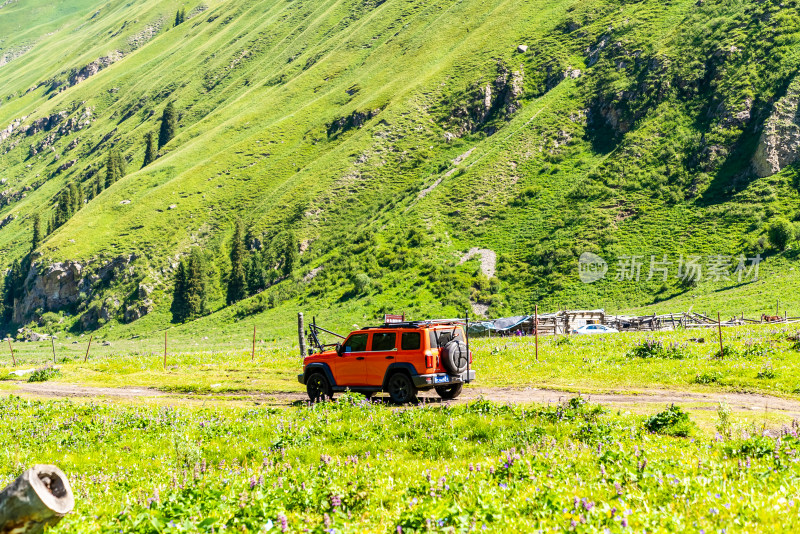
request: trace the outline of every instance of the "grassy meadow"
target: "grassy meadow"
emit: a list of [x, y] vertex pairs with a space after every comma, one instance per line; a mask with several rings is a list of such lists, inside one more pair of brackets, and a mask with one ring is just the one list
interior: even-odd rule
[[0, 450], [0, 486], [11, 480], [28, 464], [43, 462], [58, 464], [69, 476], [77, 502], [75, 510], [50, 532], [92, 533], [109, 532], [163, 533], [260, 532], [512, 532], [546, 530], [586, 532], [762, 531], [791, 532], [797, 529], [798, 442], [796, 425], [782, 427], [780, 439], [761, 437], [756, 426], [739, 426], [721, 409], [714, 438], [700, 430], [682, 410], [671, 408], [649, 418], [609, 412], [580, 398], [549, 407], [497, 405], [481, 400], [453, 407], [425, 407], [391, 410], [355, 395], [342, 395], [336, 402], [289, 409], [210, 407], [201, 408], [27, 400], [12, 396], [0, 399], [0, 437], [18, 445]]
[[[534, 337], [478, 338], [471, 342], [478, 379], [474, 387], [539, 387], [586, 393], [616, 392], [633, 393], [656, 389], [681, 391], [759, 393], [794, 398], [800, 395], [800, 351], [797, 336], [800, 329], [791, 324], [767, 324], [722, 329], [725, 351], [721, 360], [716, 328], [680, 330], [672, 332], [644, 332], [599, 336], [541, 337], [539, 343], [539, 362], [535, 358]], [[302, 368], [296, 343], [256, 340], [255, 358], [252, 352], [252, 340], [243, 335], [237, 338], [215, 339], [168, 337], [167, 369], [164, 369], [163, 338], [138, 339], [94, 344], [88, 361], [84, 362], [88, 339], [56, 341], [56, 367], [61, 371], [52, 381], [102, 387], [149, 387], [176, 393], [268, 393], [305, 391], [295, 378]], [[14, 344], [18, 370], [53, 366], [52, 344], [48, 342]], [[0, 377], [13, 370], [7, 344], [1, 353]], [[13, 391], [14, 380], [27, 380], [8, 376], [0, 384]]]

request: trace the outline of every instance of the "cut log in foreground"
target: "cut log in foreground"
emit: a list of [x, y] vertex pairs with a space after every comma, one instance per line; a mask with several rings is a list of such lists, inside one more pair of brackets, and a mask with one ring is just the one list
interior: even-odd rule
[[74, 504], [73, 494], [66, 476], [58, 467], [51, 465], [35, 465], [23, 473], [0, 493], [0, 534], [37, 534], [43, 532], [45, 526], [57, 524], [64, 515], [72, 511]]

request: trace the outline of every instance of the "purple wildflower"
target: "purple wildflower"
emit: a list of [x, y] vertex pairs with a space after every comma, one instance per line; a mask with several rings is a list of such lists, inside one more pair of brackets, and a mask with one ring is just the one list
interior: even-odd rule
[[280, 524], [280, 528], [282, 532], [286, 532], [288, 529], [288, 520], [286, 516], [282, 513], [278, 513], [278, 520]]

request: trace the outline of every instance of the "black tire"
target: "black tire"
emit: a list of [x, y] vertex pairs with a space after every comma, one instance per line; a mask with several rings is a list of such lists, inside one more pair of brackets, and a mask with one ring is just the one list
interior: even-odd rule
[[442, 351], [442, 362], [444, 367], [450, 374], [459, 375], [466, 370], [468, 361], [468, 354], [466, 344], [459, 339], [453, 339], [445, 345]]
[[435, 387], [436, 393], [444, 400], [451, 400], [457, 398], [461, 393], [463, 389], [463, 384], [461, 383], [448, 386], [441, 386]]
[[391, 376], [387, 384], [387, 390], [392, 401], [398, 404], [403, 404], [413, 402], [416, 398], [416, 394], [417, 392], [411, 379], [405, 373], [399, 372]]
[[324, 397], [332, 398], [332, 392], [330, 384], [324, 374], [318, 372], [314, 372], [308, 376], [306, 382], [308, 398], [313, 402], [324, 400]]

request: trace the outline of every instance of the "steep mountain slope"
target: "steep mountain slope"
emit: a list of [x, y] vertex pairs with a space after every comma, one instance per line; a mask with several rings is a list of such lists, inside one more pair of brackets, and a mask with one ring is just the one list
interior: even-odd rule
[[[53, 310], [71, 314], [67, 326], [90, 329], [106, 323], [134, 323], [122, 332], [154, 330], [167, 324], [177, 261], [199, 245], [208, 264], [207, 311], [223, 307], [230, 264], [227, 251], [236, 217], [247, 226], [248, 244], [266, 263], [267, 279], [249, 292], [258, 295], [218, 314], [214, 321], [232, 321], [250, 314], [302, 305], [362, 318], [394, 308], [417, 313], [455, 313], [470, 304], [490, 315], [530, 309], [535, 304], [622, 307], [728, 287], [726, 279], [687, 285], [675, 276], [580, 283], [577, 258], [586, 250], [600, 255], [612, 265], [630, 255], [642, 256], [646, 274], [651, 256], [669, 255], [673, 272], [680, 254], [752, 256], [756, 253], [791, 259], [791, 250], [776, 256], [763, 236], [774, 217], [797, 218], [794, 161], [798, 152], [795, 77], [799, 63], [800, 20], [795, 2], [433, 1], [229, 1], [194, 5], [162, 2], [42, 4], [23, 22], [23, 0], [0, 7], [3, 53], [10, 58], [0, 69], [0, 140], [0, 248], [5, 268], [22, 261], [15, 291], [5, 319], [23, 324]], [[89, 197], [28, 256], [35, 212], [50, 222], [69, 183]], [[178, 111], [178, 133], [144, 169], [145, 135], [159, 130], [162, 110], [170, 101]], [[127, 162], [127, 176], [106, 187], [106, 160], [115, 147]], [[497, 253], [496, 277], [487, 255], [461, 261], [476, 246]], [[186, 10], [187, 21], [173, 25], [178, 8]], [[289, 247], [301, 254], [289, 270]]]

